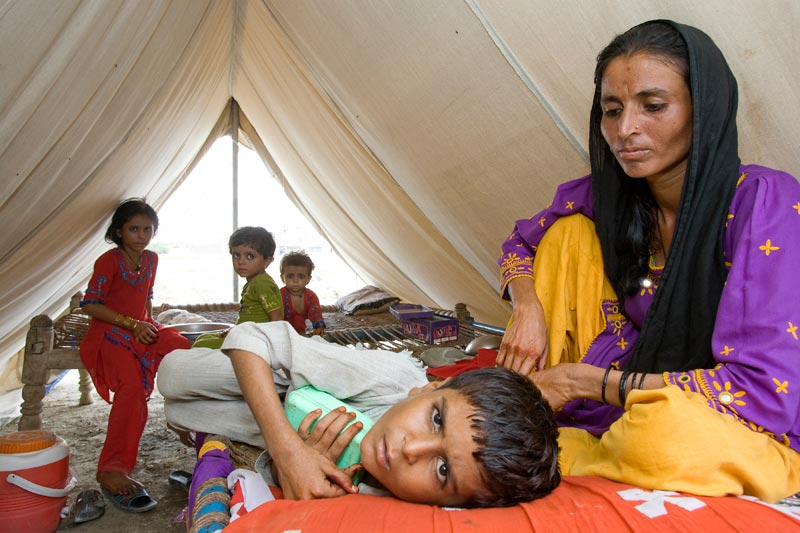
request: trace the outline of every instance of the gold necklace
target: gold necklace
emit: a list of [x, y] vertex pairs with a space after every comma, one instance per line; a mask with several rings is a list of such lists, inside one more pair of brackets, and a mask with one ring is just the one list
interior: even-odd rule
[[131, 266], [133, 266], [133, 270], [138, 273], [139, 271], [140, 273], [141, 265], [141, 256], [140, 254], [139, 261], [134, 260], [127, 250], [123, 245], [120, 249], [121, 249], [129, 261], [131, 262]]

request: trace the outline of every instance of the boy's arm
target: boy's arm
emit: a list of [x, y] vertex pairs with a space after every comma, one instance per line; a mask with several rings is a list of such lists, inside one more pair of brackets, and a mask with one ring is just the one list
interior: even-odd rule
[[289, 423], [274, 385], [271, 368], [260, 356], [244, 350], [230, 349], [226, 351], [230, 358], [244, 397], [261, 431], [270, 454], [275, 464], [285, 496], [290, 499], [309, 499], [341, 496], [347, 493], [356, 493], [357, 489], [348, 475], [320, 452], [307, 445]]

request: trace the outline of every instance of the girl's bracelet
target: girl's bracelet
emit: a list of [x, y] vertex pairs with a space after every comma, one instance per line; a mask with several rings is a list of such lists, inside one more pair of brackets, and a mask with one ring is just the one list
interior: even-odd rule
[[125, 316], [122, 320], [122, 326], [126, 329], [132, 331], [135, 329], [136, 325], [138, 322], [133, 319], [133, 318], [129, 316]]

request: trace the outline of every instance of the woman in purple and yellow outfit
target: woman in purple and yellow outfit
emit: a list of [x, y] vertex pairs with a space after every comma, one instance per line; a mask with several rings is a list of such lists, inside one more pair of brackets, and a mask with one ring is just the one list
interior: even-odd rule
[[617, 36], [598, 57], [590, 135], [591, 175], [561, 185], [550, 208], [519, 222], [504, 244], [500, 261], [504, 296], [514, 301], [514, 312], [498, 355], [498, 364], [530, 375], [559, 413], [562, 474], [595, 475], [652, 489], [673, 490], [712, 496], [748, 494], [773, 502], [800, 490], [800, 286], [794, 274], [800, 261], [800, 183], [789, 174], [760, 166], [739, 164], [736, 122], [737, 84], [720, 51], [707, 35], [691, 27], [667, 21], [650, 21]]

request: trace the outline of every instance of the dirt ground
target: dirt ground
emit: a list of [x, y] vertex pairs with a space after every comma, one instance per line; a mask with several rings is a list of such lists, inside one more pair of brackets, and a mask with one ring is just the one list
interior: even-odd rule
[[[180, 470], [191, 472], [194, 465], [194, 450], [182, 445], [173, 432], [167, 429], [163, 411], [163, 398], [156, 391], [150, 399], [148, 422], [141, 441], [137, 467], [133, 475], [159, 503], [155, 510], [140, 514], [123, 513], [107, 501], [105, 515], [96, 520], [75, 525], [71, 516], [62, 519], [58, 531], [74, 531], [78, 533], [107, 532], [175, 532], [186, 531], [181, 515], [187, 501], [186, 492], [167, 483], [170, 472]], [[79, 483], [67, 498], [67, 505], [73, 505], [77, 495], [81, 490], [99, 487], [95, 480], [96, 463], [104, 441], [106, 425], [110, 407], [94, 392], [95, 403], [79, 407], [78, 370], [71, 370], [45, 397], [43, 413], [43, 428], [54, 432], [65, 440], [70, 450], [70, 466]], [[16, 431], [17, 420], [0, 430], [2, 435]]]

